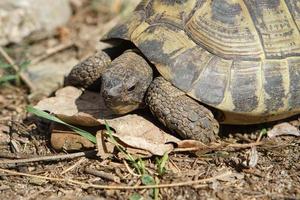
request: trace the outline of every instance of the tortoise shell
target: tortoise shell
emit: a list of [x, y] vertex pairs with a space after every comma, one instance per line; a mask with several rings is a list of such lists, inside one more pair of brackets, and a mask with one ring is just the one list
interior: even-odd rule
[[156, 68], [164, 78], [193, 98], [205, 104], [224, 112], [224, 123], [239, 124], [250, 124], [276, 120], [300, 113], [300, 0], [143, 0], [137, 7], [134, 12], [125, 22], [121, 23], [108, 32], [103, 40], [108, 42], [117, 39], [132, 41]]

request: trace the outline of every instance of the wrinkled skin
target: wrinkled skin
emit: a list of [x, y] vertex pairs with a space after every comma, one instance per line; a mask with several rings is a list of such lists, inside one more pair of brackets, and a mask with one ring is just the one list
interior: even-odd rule
[[144, 96], [153, 78], [153, 74], [152, 69], [145, 59], [133, 50], [127, 50], [111, 62], [110, 57], [103, 51], [98, 52], [75, 66], [73, 67], [65, 82], [70, 85], [91, 89], [96, 91], [100, 91], [100, 82], [101, 84], [101, 93], [107, 106], [108, 107], [117, 114], [124, 114], [140, 108], [144, 107]]
[[[93, 62], [93, 56], [74, 67], [69, 76], [71, 81], [77, 84], [82, 82], [82, 87], [86, 87], [92, 80], [98, 81], [101, 78], [101, 92], [107, 107], [117, 114], [125, 114], [143, 107], [147, 104], [150, 110], [159, 121], [172, 131], [184, 138], [192, 138], [207, 143], [218, 139], [219, 125], [212, 113], [198, 102], [188, 96], [162, 77], [156, 77], [153, 81], [153, 72], [151, 67], [144, 58], [133, 50], [127, 50], [122, 54], [110, 63], [104, 62]], [[95, 63], [94, 67], [98, 69], [93, 69], [90, 63]], [[90, 72], [94, 74], [89, 75]]]
[[110, 67], [103, 73], [102, 78], [102, 82], [101, 91], [105, 101], [106, 105], [113, 111], [118, 114], [124, 114], [132, 111], [144, 106], [144, 97], [147, 90], [152, 80], [153, 75], [152, 70], [148, 63], [140, 56], [134, 52], [128, 51], [130, 52], [126, 52], [117, 58], [112, 62]]

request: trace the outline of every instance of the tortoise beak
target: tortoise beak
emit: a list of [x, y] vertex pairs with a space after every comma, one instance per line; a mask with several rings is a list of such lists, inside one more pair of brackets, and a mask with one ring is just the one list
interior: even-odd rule
[[134, 104], [130, 105], [122, 105], [112, 106], [108, 106], [114, 113], [119, 114], [126, 114], [135, 110], [139, 108], [139, 104]]
[[105, 103], [107, 107], [111, 110], [116, 114], [125, 114], [133, 111], [139, 108], [141, 103], [139, 102], [129, 101], [125, 99], [122, 98], [122, 96], [120, 96], [120, 91], [117, 89], [111, 89], [109, 90], [104, 90], [102, 94]]

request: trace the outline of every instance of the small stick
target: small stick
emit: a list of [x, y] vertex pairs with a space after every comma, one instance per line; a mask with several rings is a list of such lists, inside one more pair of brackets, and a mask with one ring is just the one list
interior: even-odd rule
[[18, 65], [16, 65], [12, 58], [8, 55], [2, 47], [0, 47], [0, 53], [3, 57], [8, 63], [9, 64], [10, 64], [15, 71], [15, 72], [19, 73], [21, 74], [19, 74], [22, 81], [27, 85], [30, 90], [30, 91], [34, 91], [36, 88], [36, 87], [31, 81], [28, 76], [24, 72], [20, 71], [20, 69]]
[[0, 160], [1, 158], [10, 159], [21, 159], [25, 158], [25, 156], [21, 154], [17, 153], [19, 154], [4, 152], [0, 152]]
[[60, 174], [62, 175], [72, 170], [85, 161], [86, 161], [86, 158], [84, 157], [79, 160], [73, 165], [72, 165], [66, 169], [62, 172]]
[[203, 150], [207, 151], [220, 150], [228, 148], [232, 148], [236, 149], [243, 148], [250, 148], [256, 146], [260, 146], [266, 143], [260, 141], [260, 142], [256, 142], [245, 144], [228, 144], [224, 146], [225, 145], [220, 145], [220, 147], [209, 147], [206, 149], [202, 148], [204, 147], [198, 148], [199, 147], [182, 148], [176, 148], [172, 151], [174, 152], [178, 152], [195, 151], [199, 151]]
[[142, 176], [135, 173], [134, 172], [129, 166], [127, 162], [125, 161], [127, 160], [123, 160], [123, 162], [126, 168], [131, 175], [139, 177]]
[[50, 161], [66, 159], [70, 159], [78, 157], [86, 156], [88, 154], [94, 154], [97, 152], [94, 150], [90, 150], [92, 151], [81, 152], [69, 154], [64, 155], [60, 155], [48, 156], [37, 157], [25, 159], [6, 160], [0, 161], [0, 164], [8, 164], [25, 163], [33, 162], [44, 161]]
[[257, 146], [260, 146], [266, 143], [264, 142], [263, 142], [259, 141], [261, 142], [256, 142], [245, 144], [230, 144], [224, 147], [227, 148], [225, 147], [240, 148], [249, 148]]
[[115, 185], [109, 185], [91, 184], [71, 179], [67, 179], [50, 177], [35, 175], [24, 173], [17, 172], [0, 168], [0, 172], [1, 172], [12, 175], [21, 176], [31, 177], [36, 178], [59, 182], [64, 182], [68, 184], [74, 184], [79, 185], [85, 188], [91, 187], [92, 188], [102, 189], [121, 190], [132, 190], [137, 189], [141, 190], [144, 189], [161, 188], [180, 187], [185, 186], [196, 185], [201, 183], [212, 182], [212, 181], [228, 177], [228, 176], [232, 175], [232, 171], [228, 171], [222, 174], [213, 177], [207, 178], [202, 179], [194, 181], [190, 181], [180, 182], [168, 184], [148, 185], [140, 186], [131, 186], [123, 185], [125, 186]]
[[[169, 160], [169, 165], [173, 165], [173, 167], [178, 171], [174, 173], [179, 173], [177, 172], [181, 173], [181, 170], [180, 169], [174, 162], [170, 157]], [[174, 172], [173, 169], [172, 171]]]
[[61, 51], [69, 48], [73, 46], [75, 44], [72, 42], [68, 42], [66, 43], [60, 44], [54, 47], [47, 50], [46, 53], [41, 56], [34, 59], [32, 59], [31, 63], [32, 65], [36, 64], [45, 59]]
[[113, 181], [117, 183], [120, 183], [120, 178], [114, 175], [103, 171], [99, 171], [94, 169], [88, 168], [86, 168], [85, 171], [86, 172], [89, 174], [100, 177], [101, 178], [108, 180]]
[[264, 131], [260, 131], [259, 137], [257, 138], [256, 142], [260, 142], [262, 137], [264, 133]]

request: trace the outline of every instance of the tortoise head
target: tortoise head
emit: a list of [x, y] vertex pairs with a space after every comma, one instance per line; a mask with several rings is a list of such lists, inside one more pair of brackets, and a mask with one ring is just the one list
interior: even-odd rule
[[101, 90], [103, 95], [106, 106], [110, 108], [114, 112], [118, 114], [124, 114], [130, 112], [144, 106], [144, 97], [147, 90], [153, 78], [153, 74], [152, 69], [144, 58], [132, 51], [127, 51], [112, 62], [110, 67], [103, 73], [102, 78], [102, 86]]

